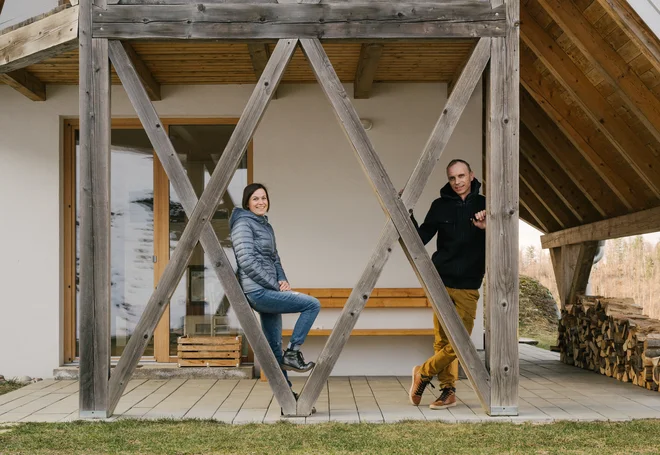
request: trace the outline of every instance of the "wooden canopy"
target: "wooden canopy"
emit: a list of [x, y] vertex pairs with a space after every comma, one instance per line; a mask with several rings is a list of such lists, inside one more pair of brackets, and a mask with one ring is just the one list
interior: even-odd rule
[[[546, 233], [550, 233], [660, 207], [660, 42], [624, 0], [521, 0], [521, 87], [520, 178], [521, 218]], [[452, 87], [476, 43], [476, 39], [456, 38], [428, 42], [376, 41], [325, 42], [324, 47], [341, 81], [354, 84], [354, 97], [365, 98], [379, 95], [374, 82], [445, 82]], [[142, 40], [127, 47], [152, 100], [160, 100], [160, 84], [215, 84], [256, 83], [276, 42], [231, 42]], [[78, 50], [68, 50], [77, 43], [77, 14], [60, 8], [50, 16], [0, 34], [0, 79], [35, 100], [46, 99], [45, 84], [78, 84]], [[37, 25], [49, 19], [59, 41], [35, 57], [22, 58], [16, 54], [17, 37], [36, 33]], [[315, 76], [301, 51], [297, 50], [283, 76], [282, 83], [316, 83]], [[654, 222], [646, 223], [647, 231], [660, 230], [657, 211], [647, 214]], [[630, 226], [621, 235], [640, 233], [638, 228]], [[546, 238], [543, 246], [550, 246], [552, 238]], [[72, 24], [71, 33], [67, 33], [66, 24]], [[113, 84], [119, 81], [113, 70]], [[627, 225], [625, 217], [619, 224]]]

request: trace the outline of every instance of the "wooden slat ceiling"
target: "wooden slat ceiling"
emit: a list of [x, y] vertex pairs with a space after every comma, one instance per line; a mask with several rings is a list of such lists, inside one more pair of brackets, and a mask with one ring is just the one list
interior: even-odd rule
[[[521, 217], [544, 232], [551, 232], [660, 206], [660, 42], [623, 0], [521, 0], [521, 96], [520, 165]], [[255, 83], [258, 77], [246, 44], [195, 42], [140, 42], [131, 44], [158, 84], [212, 84]], [[474, 40], [448, 40], [434, 43], [384, 43], [373, 82], [452, 82], [474, 45]], [[78, 55], [73, 51], [31, 66], [26, 69], [46, 84], [78, 84]], [[354, 82], [361, 51], [361, 43], [329, 43], [324, 46], [342, 82]], [[301, 52], [297, 51], [284, 76], [284, 83], [316, 82], [309, 66]], [[641, 33], [645, 40], [633, 39]], [[113, 83], [119, 83], [113, 72]]]
[[[257, 80], [246, 44], [190, 42], [149, 42], [139, 41], [131, 43], [134, 49], [147, 65], [156, 80], [162, 84], [214, 84], [253, 83]], [[450, 82], [461, 64], [465, 61], [474, 45], [474, 40], [452, 40], [439, 43], [393, 43], [385, 45], [375, 77], [375, 82], [400, 82], [405, 81], [428, 82]], [[26, 68], [46, 84], [78, 84], [78, 54], [76, 50]], [[355, 76], [361, 47], [359, 43], [343, 44], [325, 43], [324, 47], [341, 80], [345, 82], [352, 82]], [[298, 48], [284, 75], [284, 83], [298, 83], [315, 82], [315, 78], [303, 54]], [[118, 80], [113, 72], [113, 83], [118, 84]], [[274, 44], [269, 46], [272, 52]]]

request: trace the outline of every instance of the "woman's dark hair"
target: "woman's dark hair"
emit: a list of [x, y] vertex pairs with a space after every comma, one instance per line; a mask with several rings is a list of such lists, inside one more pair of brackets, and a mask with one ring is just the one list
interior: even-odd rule
[[263, 189], [266, 195], [268, 202], [268, 211], [270, 208], [270, 200], [267, 188], [263, 184], [257, 183], [253, 183], [246, 186], [243, 193], [242, 204], [243, 209], [249, 210], [249, 201], [254, 192], [255, 192], [259, 189]]

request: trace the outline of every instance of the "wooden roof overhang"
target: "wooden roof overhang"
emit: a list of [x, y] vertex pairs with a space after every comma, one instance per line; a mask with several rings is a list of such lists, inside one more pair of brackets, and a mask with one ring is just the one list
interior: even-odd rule
[[[521, 85], [520, 174], [521, 218], [547, 234], [660, 207], [660, 42], [624, 0], [521, 0]], [[275, 44], [278, 20], [287, 22], [285, 9], [295, 7], [262, 0], [258, 12], [236, 8], [229, 20], [237, 22], [252, 20], [254, 13], [273, 24], [273, 33], [259, 42], [244, 40], [235, 30], [222, 41], [164, 40], [165, 34], [178, 33], [181, 38], [202, 37], [212, 24], [186, 22], [197, 15], [196, 6], [185, 0], [179, 5], [158, 5], [156, 0], [115, 0], [95, 25], [94, 36], [121, 38], [138, 34], [143, 40], [133, 41], [128, 48], [152, 99], [159, 100], [161, 84], [231, 84], [256, 82]], [[476, 39], [459, 37], [440, 40], [402, 41], [394, 28], [378, 39], [355, 38], [323, 41], [325, 49], [342, 82], [353, 83], [355, 98], [369, 98], [376, 82], [444, 82], [452, 85], [475, 45]], [[46, 84], [78, 84], [77, 7], [70, 7], [0, 35], [0, 79], [35, 100], [46, 99]], [[498, 35], [498, 19], [488, 7], [465, 23], [461, 0], [451, 0], [445, 13], [454, 20], [441, 23], [447, 34], [463, 35], [467, 26], [477, 35]], [[282, 83], [313, 83], [317, 81], [303, 54], [298, 49], [284, 75]], [[305, 30], [329, 38], [341, 33], [328, 21], [324, 28]], [[656, 211], [644, 230], [659, 230]], [[25, 42], [38, 34], [38, 46], [26, 50]], [[210, 1], [203, 13], [207, 18], [218, 5]], [[327, 16], [344, 14], [348, 10], [338, 7]], [[350, 14], [367, 16], [374, 12], [367, 9]], [[632, 225], [623, 234], [639, 233], [639, 229]], [[139, 14], [128, 14], [126, 8], [139, 8]], [[414, 29], [414, 24], [403, 24], [407, 33]], [[120, 83], [113, 71], [113, 83]]]

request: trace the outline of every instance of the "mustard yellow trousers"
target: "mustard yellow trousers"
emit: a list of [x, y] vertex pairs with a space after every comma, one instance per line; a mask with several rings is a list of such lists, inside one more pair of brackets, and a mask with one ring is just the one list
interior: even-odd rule
[[[424, 363], [419, 371], [422, 376], [432, 377], [437, 375], [441, 388], [454, 387], [458, 377], [458, 361], [455, 353], [446, 335], [439, 322], [437, 317], [434, 312], [434, 355]], [[448, 294], [454, 303], [458, 313], [468, 333], [471, 334], [474, 324], [479, 296], [479, 290], [459, 289], [447, 288]]]

